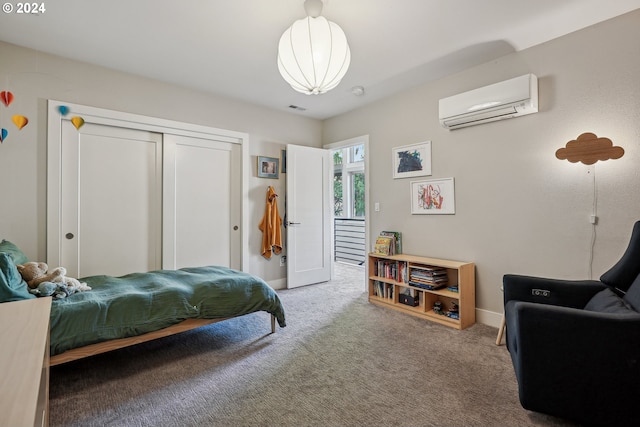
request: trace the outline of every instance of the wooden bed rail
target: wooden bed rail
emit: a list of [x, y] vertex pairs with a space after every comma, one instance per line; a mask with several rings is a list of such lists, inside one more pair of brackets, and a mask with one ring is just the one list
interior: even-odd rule
[[[49, 366], [54, 366], [83, 358], [107, 352], [180, 333], [229, 319], [230, 318], [220, 318], [216, 319], [188, 319], [163, 329], [132, 337], [111, 340], [69, 350], [60, 354], [50, 357], [49, 362]], [[271, 333], [275, 333], [276, 329], [276, 320], [275, 316], [271, 315]]]

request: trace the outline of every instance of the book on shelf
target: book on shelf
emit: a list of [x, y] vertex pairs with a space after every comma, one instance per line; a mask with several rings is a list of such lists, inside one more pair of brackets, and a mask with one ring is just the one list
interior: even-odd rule
[[373, 294], [380, 298], [393, 299], [393, 286], [383, 283], [385, 282], [375, 281], [373, 284]]
[[395, 251], [395, 242], [393, 237], [389, 236], [378, 236], [375, 243], [373, 252], [376, 254], [387, 255], [392, 255]]
[[411, 298], [415, 298], [417, 295], [418, 297], [418, 292], [420, 292], [420, 291], [410, 288], [403, 288], [402, 292], [400, 292], [404, 295], [407, 295], [413, 297]]
[[413, 286], [428, 290], [435, 290], [443, 288], [445, 285], [434, 283], [427, 283], [412, 281], [408, 283]]
[[446, 268], [440, 267], [421, 266], [419, 267], [411, 267], [409, 275], [409, 284], [418, 287], [430, 290], [439, 289], [448, 286], [448, 277]]
[[374, 295], [379, 297], [382, 298], [384, 297], [384, 283], [383, 283], [379, 281], [375, 281], [373, 284], [373, 291]]
[[407, 262], [405, 261], [398, 261], [397, 267], [398, 269], [396, 280], [400, 283], [405, 283], [408, 281], [407, 274]]
[[395, 242], [394, 247], [394, 253], [392, 254], [401, 254], [402, 252], [402, 236], [401, 232], [393, 231], [383, 231], [379, 234], [382, 236], [386, 236], [393, 237]]

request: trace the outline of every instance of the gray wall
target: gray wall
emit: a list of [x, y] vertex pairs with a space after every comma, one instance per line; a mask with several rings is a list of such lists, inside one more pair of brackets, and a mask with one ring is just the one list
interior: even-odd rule
[[[249, 212], [250, 218], [249, 241], [251, 254], [248, 270], [270, 282], [282, 285], [286, 277], [286, 268], [279, 266], [279, 255], [268, 261], [259, 256], [262, 233], [257, 228], [264, 211], [266, 188], [272, 184], [280, 195], [285, 193], [284, 174], [277, 180], [256, 178], [256, 155], [280, 157], [280, 151], [288, 143], [313, 146], [320, 146], [322, 122], [268, 109], [221, 97], [217, 97], [143, 78], [50, 55], [0, 42], [0, 91], [12, 91], [16, 100], [7, 108], [0, 103], [0, 127], [8, 129], [9, 135], [0, 146], [0, 198], [2, 205], [0, 216], [0, 237], [14, 241], [34, 260], [46, 260], [46, 100], [50, 99], [248, 133], [252, 169], [249, 181]], [[10, 119], [16, 113], [29, 118], [29, 124], [19, 132]], [[280, 208], [284, 210], [284, 196]]]
[[[392, 229], [404, 232], [404, 253], [475, 262], [477, 278], [477, 304], [480, 320], [495, 324], [502, 309], [501, 279], [504, 273], [518, 273], [563, 278], [587, 278], [590, 273], [590, 250], [592, 243], [592, 227], [589, 220], [594, 198], [593, 177], [596, 173], [598, 223], [594, 248], [593, 277], [597, 278], [619, 258], [626, 246], [633, 223], [640, 218], [640, 150], [640, 14], [640, 10], [485, 64], [325, 121], [322, 140], [326, 144], [364, 134], [370, 135], [370, 205], [372, 238], [382, 230]], [[539, 79], [540, 113], [454, 131], [445, 130], [438, 124], [438, 99], [527, 73], [535, 73]], [[456, 215], [410, 215], [409, 179], [392, 179], [391, 151], [393, 147], [432, 140], [432, 178], [455, 177]], [[627, 152], [622, 159], [599, 162], [594, 168], [555, 159], [555, 151], [585, 131], [609, 138]], [[380, 202], [380, 213], [373, 210], [374, 202]]]

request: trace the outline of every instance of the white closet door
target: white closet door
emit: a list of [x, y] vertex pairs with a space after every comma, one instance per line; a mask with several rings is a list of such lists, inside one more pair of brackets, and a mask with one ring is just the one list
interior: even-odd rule
[[68, 120], [62, 122], [61, 173], [61, 253], [60, 265], [65, 267], [71, 277], [82, 277], [98, 274], [120, 275], [132, 272], [153, 270], [161, 267], [162, 134], [145, 131], [87, 123], [77, 131]]
[[211, 265], [225, 266], [237, 269], [241, 269], [241, 194], [242, 148], [240, 144], [228, 142], [164, 134], [164, 171], [163, 268], [178, 268]]

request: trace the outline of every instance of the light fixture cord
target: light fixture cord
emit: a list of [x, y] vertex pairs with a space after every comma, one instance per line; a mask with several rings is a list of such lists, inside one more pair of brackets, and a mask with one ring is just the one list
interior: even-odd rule
[[593, 194], [592, 199], [592, 216], [594, 219], [592, 222], [592, 230], [590, 251], [589, 266], [589, 280], [592, 280], [593, 274], [593, 269], [594, 251], [596, 240], [597, 235], [596, 231], [597, 215], [597, 202], [598, 196], [595, 169], [595, 163], [589, 172], [592, 173]]
[[323, 7], [323, 3], [322, 0], [305, 0], [304, 6], [307, 16], [315, 18], [321, 15]]

